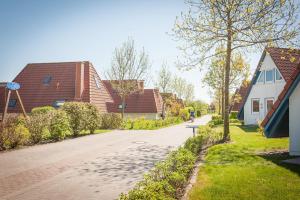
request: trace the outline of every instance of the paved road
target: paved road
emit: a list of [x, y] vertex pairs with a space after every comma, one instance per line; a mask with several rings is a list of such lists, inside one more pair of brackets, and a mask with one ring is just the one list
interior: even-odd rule
[[[188, 137], [192, 136], [192, 130], [185, 128], [187, 123], [178, 125], [158, 130], [150, 131], [115, 131], [102, 134], [83, 137], [50, 144], [39, 145], [15, 151], [0, 153], [0, 200], [61, 200], [87, 200], [98, 199], [96, 200], [116, 199], [121, 192], [127, 191], [134, 186], [136, 182], [140, 180], [145, 172], [153, 167], [156, 162], [165, 158], [166, 154], [171, 150], [181, 145]], [[196, 124], [205, 124], [210, 120], [210, 116], [205, 116], [193, 122]]]

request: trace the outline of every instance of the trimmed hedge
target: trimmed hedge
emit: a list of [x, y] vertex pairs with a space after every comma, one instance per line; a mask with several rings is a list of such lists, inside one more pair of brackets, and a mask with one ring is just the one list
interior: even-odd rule
[[138, 183], [135, 187], [126, 194], [121, 192], [120, 200], [130, 200], [153, 199], [166, 199], [171, 200], [176, 199], [180, 199], [184, 193], [184, 189], [190, 176], [193, 169], [198, 155], [204, 145], [212, 145], [220, 142], [222, 138], [222, 134], [207, 126], [200, 129], [196, 137], [190, 138], [186, 141], [183, 147], [181, 147], [177, 150], [171, 152], [163, 162], [158, 162], [152, 170], [144, 176], [144, 179]]
[[183, 121], [181, 118], [177, 117], [167, 117], [166, 119], [152, 120], [148, 120], [143, 118], [132, 120], [129, 119], [124, 122], [123, 127], [123, 128], [127, 129], [140, 130], [153, 130], [165, 127], [183, 122]]
[[105, 113], [101, 115], [101, 128], [104, 129], [116, 129], [121, 128], [123, 120], [122, 119], [121, 115], [117, 113]]

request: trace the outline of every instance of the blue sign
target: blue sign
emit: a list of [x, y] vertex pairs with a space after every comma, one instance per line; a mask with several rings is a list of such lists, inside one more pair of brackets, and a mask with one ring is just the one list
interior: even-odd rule
[[18, 83], [12, 82], [8, 82], [6, 86], [7, 89], [12, 90], [16, 90], [20, 89], [20, 84]]

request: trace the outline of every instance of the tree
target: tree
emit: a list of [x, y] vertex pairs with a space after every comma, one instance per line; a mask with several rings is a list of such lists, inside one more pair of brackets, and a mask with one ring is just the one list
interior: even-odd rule
[[166, 93], [171, 91], [172, 78], [172, 74], [168, 67], [166, 63], [163, 63], [161, 68], [159, 72], [158, 73], [158, 77], [155, 84], [156, 86], [161, 92]]
[[[225, 72], [226, 56], [224, 52], [224, 47], [222, 46], [216, 49], [216, 56], [211, 59], [211, 63], [208, 67], [207, 72], [202, 81], [207, 85], [214, 91], [215, 89], [214, 94], [218, 96], [219, 100], [219, 108], [221, 108], [222, 114], [222, 118], [224, 118], [225, 112], [224, 106], [225, 94], [224, 86], [225, 84]], [[241, 53], [235, 52], [232, 56], [231, 63], [231, 67], [229, 79], [229, 89], [232, 93], [233, 90], [241, 85], [242, 81], [248, 78], [249, 74], [249, 64], [246, 63]]]
[[186, 84], [185, 89], [183, 95], [183, 99], [184, 97], [185, 103], [187, 103], [192, 102], [194, 99], [194, 85], [192, 84]]
[[111, 84], [113, 88], [117, 93], [120, 97], [122, 101], [122, 117], [123, 119], [126, 105], [126, 98], [130, 95], [139, 92], [140, 88], [141, 80], [145, 80], [148, 74], [148, 72], [151, 66], [149, 62], [149, 58], [144, 49], [138, 54], [135, 48], [134, 42], [132, 39], [128, 39], [128, 41], [122, 44], [121, 48], [116, 48], [113, 55], [111, 67], [106, 73], [107, 78], [109, 79]]
[[176, 93], [176, 94], [179, 99], [183, 99], [186, 88], [187, 83], [183, 78], [176, 76], [173, 79], [172, 84], [172, 88], [174, 93]]
[[[172, 75], [171, 70], [170, 72], [166, 63], [163, 63], [163, 64], [160, 71], [159, 71], [157, 80], [155, 84], [158, 88], [160, 92], [165, 93], [169, 92], [171, 89], [172, 79]], [[162, 113], [162, 117], [164, 120], [166, 113], [166, 98], [163, 98]]]
[[181, 47], [187, 60], [181, 66], [189, 68], [198, 66], [216, 56], [214, 49], [221, 45], [225, 45], [226, 47], [224, 52], [226, 56], [225, 65], [225, 83], [224, 87], [225, 95], [224, 140], [230, 140], [229, 125], [229, 88], [232, 53], [238, 49], [248, 49], [252, 47], [260, 47], [266, 45], [281, 45], [285, 46], [294, 44], [294, 40], [298, 35], [298, 29], [296, 22], [296, 12], [298, 8], [293, 0], [258, 0], [254, 1], [244, 0], [187, 0], [190, 7], [189, 12], [181, 15], [181, 20], [177, 19], [173, 30], [175, 38], [186, 40], [186, 45]]

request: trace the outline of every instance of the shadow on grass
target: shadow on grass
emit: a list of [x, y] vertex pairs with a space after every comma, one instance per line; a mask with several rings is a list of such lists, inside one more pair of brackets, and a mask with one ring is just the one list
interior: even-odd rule
[[248, 133], [253, 132], [257, 132], [258, 126], [256, 125], [237, 125], [237, 127], [238, 127], [244, 131], [244, 132]]
[[270, 161], [277, 165], [281, 167], [283, 167], [295, 173], [299, 176], [300, 176], [300, 166], [295, 164], [290, 164], [282, 162], [284, 161], [284, 160], [296, 158], [295, 156], [290, 156], [288, 152], [270, 152], [258, 155], [266, 160]]

